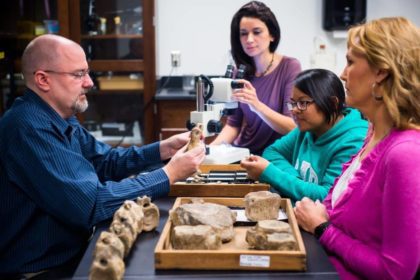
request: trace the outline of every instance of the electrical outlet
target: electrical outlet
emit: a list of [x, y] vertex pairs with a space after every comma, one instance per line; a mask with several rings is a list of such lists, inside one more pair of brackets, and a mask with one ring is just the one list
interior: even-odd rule
[[174, 67], [179, 67], [181, 62], [181, 55], [180, 51], [171, 51], [171, 66]]

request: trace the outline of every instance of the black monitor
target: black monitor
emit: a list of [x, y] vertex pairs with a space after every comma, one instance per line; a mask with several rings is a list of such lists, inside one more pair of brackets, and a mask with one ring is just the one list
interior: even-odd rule
[[366, 18], [366, 0], [323, 0], [323, 28], [328, 31], [346, 30], [350, 27], [356, 24], [364, 22]]

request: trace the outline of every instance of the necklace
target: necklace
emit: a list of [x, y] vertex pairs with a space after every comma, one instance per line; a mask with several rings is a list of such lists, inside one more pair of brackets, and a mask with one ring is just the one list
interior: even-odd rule
[[274, 58], [274, 54], [273, 52], [271, 60], [269, 64], [265, 70], [261, 75], [258, 76], [260, 77], [265, 76], [265, 74], [269, 71], [273, 64]]

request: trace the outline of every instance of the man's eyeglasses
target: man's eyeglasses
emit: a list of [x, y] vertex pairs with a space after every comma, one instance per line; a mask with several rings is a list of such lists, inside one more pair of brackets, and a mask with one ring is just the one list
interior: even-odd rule
[[[47, 73], [58, 74], [66, 75], [70, 75], [77, 79], [81, 80], [87, 76], [88, 74], [89, 76], [90, 70], [88, 69], [84, 70], [81, 70], [73, 72], [63, 72], [51, 70], [40, 70]], [[32, 73], [35, 74], [36, 72], [36, 71]]]
[[287, 106], [290, 111], [297, 107], [299, 110], [303, 111], [307, 109], [308, 105], [313, 103], [316, 101], [312, 100], [300, 100], [295, 102], [293, 101], [287, 102]]

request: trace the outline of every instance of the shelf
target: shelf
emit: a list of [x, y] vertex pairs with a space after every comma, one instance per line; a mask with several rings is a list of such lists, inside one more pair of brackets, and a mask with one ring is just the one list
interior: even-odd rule
[[[154, 118], [152, 105], [142, 108], [143, 104], [151, 104], [155, 93], [156, 83], [155, 52], [155, 43], [154, 10], [155, 0], [119, 0], [95, 1], [97, 14], [107, 18], [107, 29], [110, 34], [89, 35], [85, 23], [88, 12], [89, 0], [75, 0], [69, 2], [68, 9], [69, 17], [69, 28], [70, 38], [81, 44], [89, 58], [88, 63], [91, 71], [105, 73], [112, 71], [114, 76], [133, 73], [140, 73], [144, 80], [144, 88], [135, 90], [128, 89], [104, 90], [98, 90], [87, 93], [91, 98], [90, 105], [91, 111], [80, 114], [80, 119], [87, 119], [105, 118], [111, 121], [123, 118], [131, 121], [138, 120], [143, 128], [143, 135], [144, 143], [150, 143], [154, 141]], [[131, 24], [140, 20], [143, 28], [142, 33], [131, 34], [123, 33], [119, 34], [111, 33], [114, 29], [111, 17], [120, 10], [132, 11], [134, 7], [142, 7], [142, 13], [135, 16], [130, 16], [131, 21], [123, 20], [123, 24]], [[141, 50], [140, 54], [134, 53], [131, 48], [131, 42], [137, 42], [141, 42], [140, 47], [134, 47]], [[117, 102], [119, 110], [112, 110], [117, 106]]]
[[144, 61], [142, 60], [92, 60], [88, 62], [90, 67], [91, 71], [113, 71], [130, 72], [128, 71], [135, 72], [140, 72], [144, 71]]
[[112, 39], [142, 39], [144, 35], [140, 34], [106, 34], [104, 35], [83, 35], [80, 37], [84, 40], [90, 40], [101, 39], [105, 40]]
[[31, 34], [20, 34], [16, 36], [17, 39], [22, 40], [27, 40], [29, 41], [35, 38], [36, 37], [38, 36]]
[[89, 95], [87, 96], [92, 95], [98, 96], [103, 95], [139, 95], [139, 96], [143, 95], [143, 90], [118, 90], [120, 89], [112, 90], [102, 90], [98, 89], [100, 90], [90, 91], [86, 94]]

